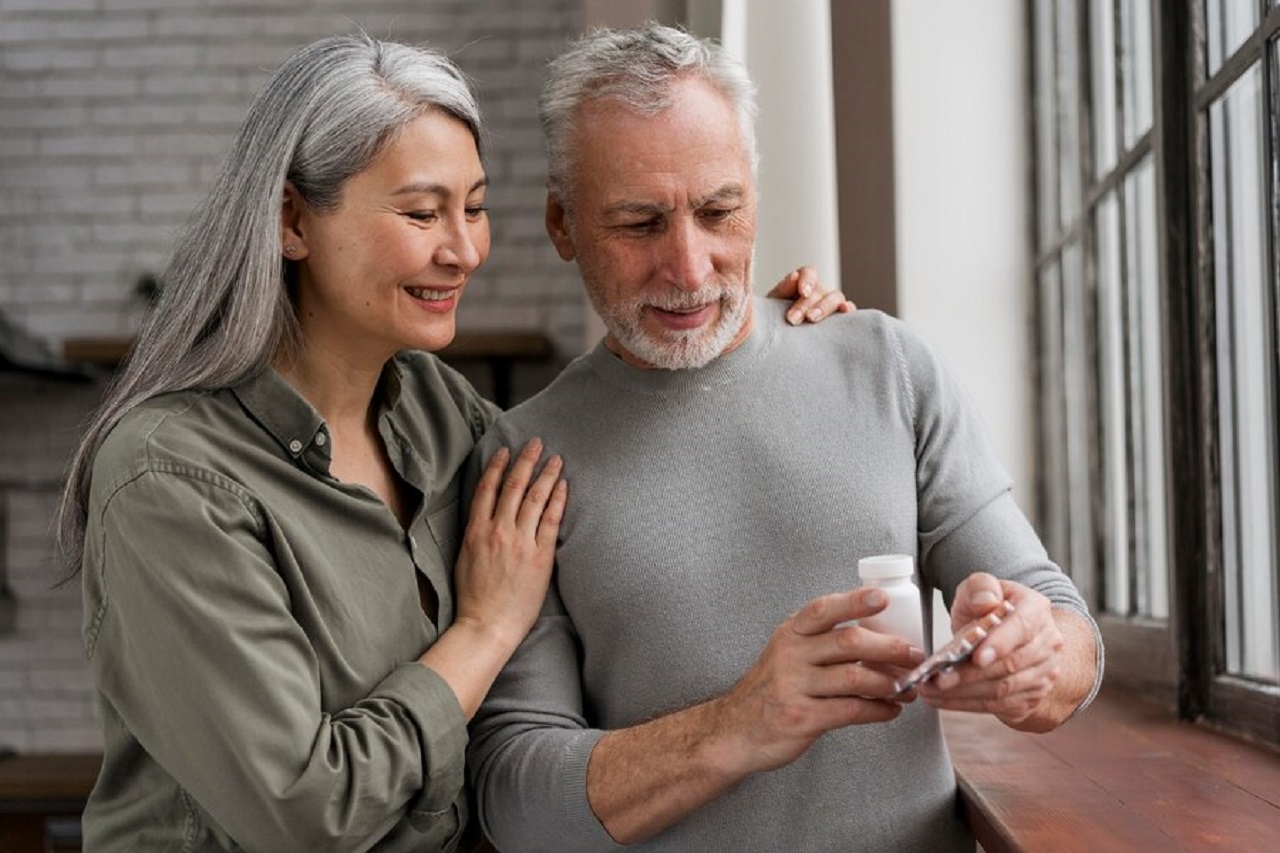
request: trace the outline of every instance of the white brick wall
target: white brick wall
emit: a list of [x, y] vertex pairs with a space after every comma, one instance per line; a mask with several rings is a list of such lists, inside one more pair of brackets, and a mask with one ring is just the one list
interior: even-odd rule
[[[535, 107], [543, 63], [579, 26], [581, 0], [0, 0], [0, 311], [56, 350], [70, 336], [129, 335], [136, 327], [141, 309], [131, 292], [138, 277], [159, 267], [174, 231], [208, 185], [251, 96], [273, 66], [295, 47], [321, 36], [362, 28], [376, 36], [431, 43], [448, 51], [475, 80], [492, 134], [489, 169], [493, 247], [490, 261], [474, 280], [459, 319], [460, 329], [511, 326], [539, 327], [552, 337], [563, 360], [577, 354], [582, 341], [583, 305], [574, 271], [551, 251], [541, 224], [545, 172]], [[0, 747], [50, 751], [92, 750], [99, 739], [89, 678], [80, 653], [78, 587], [52, 588], [56, 578], [49, 530], [59, 478], [80, 422], [100, 391], [100, 387], [53, 383], [0, 373], [0, 498], [7, 510], [9, 532], [5, 555], [19, 604], [17, 632], [0, 638]], [[517, 393], [525, 393], [549, 376], [545, 369], [517, 374]]]

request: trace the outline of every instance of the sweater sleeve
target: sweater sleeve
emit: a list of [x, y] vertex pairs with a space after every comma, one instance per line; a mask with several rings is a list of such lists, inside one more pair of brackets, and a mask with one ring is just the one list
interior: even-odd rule
[[[579, 645], [573, 623], [562, 605], [554, 581], [537, 622], [496, 681], [472, 722], [467, 761], [468, 773], [475, 791], [477, 809], [484, 832], [505, 853], [621, 850], [594, 815], [587, 800], [586, 770], [592, 749], [605, 732], [588, 726], [581, 687]], [[476, 451], [464, 497], [469, 503], [478, 471], [501, 443], [511, 445], [515, 437], [491, 432]]]
[[305, 634], [291, 614], [289, 595], [273, 563], [265, 516], [245, 494], [208, 472], [150, 471], [115, 489], [92, 524], [86, 556], [86, 648], [100, 688], [131, 735], [238, 844], [248, 849], [363, 850], [406, 818], [421, 832], [451, 837], [465, 816], [457, 812], [464, 782], [465, 719], [451, 690], [435, 673], [413, 661], [396, 667], [364, 699], [336, 713], [323, 713], [317, 660]]
[[1011, 479], [996, 456], [975, 403], [927, 345], [903, 324], [894, 324], [892, 338], [902, 376], [904, 402], [916, 436], [919, 553], [922, 577], [941, 592], [949, 607], [959, 584], [976, 570], [1028, 586], [1046, 596], [1054, 607], [1072, 610], [1085, 619], [1093, 631], [1097, 649], [1097, 671], [1092, 689], [1078, 710], [1088, 707], [1102, 681], [1104, 658], [1102, 638], [1086, 604], [1070, 577], [1051, 561], [1041, 541], [1013, 497]]

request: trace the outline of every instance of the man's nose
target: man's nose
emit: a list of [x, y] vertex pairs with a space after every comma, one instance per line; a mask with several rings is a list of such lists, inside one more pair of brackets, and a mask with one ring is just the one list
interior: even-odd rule
[[671, 224], [661, 249], [663, 253], [662, 266], [664, 277], [674, 286], [680, 289], [693, 291], [703, 286], [713, 271], [710, 240], [691, 219], [679, 218]]

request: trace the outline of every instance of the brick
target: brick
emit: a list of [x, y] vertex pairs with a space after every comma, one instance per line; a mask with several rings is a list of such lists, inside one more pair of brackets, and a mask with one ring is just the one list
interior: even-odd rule
[[19, 109], [7, 110], [5, 116], [8, 128], [23, 128], [40, 130], [51, 129], [72, 128], [82, 126], [90, 114], [84, 106], [54, 103], [47, 105], [35, 105]]
[[143, 11], [165, 12], [180, 9], [191, 9], [205, 6], [208, 0], [106, 0], [112, 12]]
[[134, 74], [123, 75], [98, 73], [91, 76], [48, 75], [40, 82], [41, 96], [49, 99], [130, 98], [137, 96], [141, 88], [140, 79]]
[[167, 186], [180, 185], [191, 178], [192, 167], [184, 162], [150, 162], [131, 162], [98, 166], [93, 169], [93, 186], [105, 188], [126, 187], [135, 190], [144, 187]]
[[146, 95], [158, 95], [207, 96], [211, 95], [232, 96], [240, 96], [243, 92], [241, 81], [236, 77], [227, 77], [203, 73], [175, 73], [171, 68], [148, 74], [142, 79], [141, 88]]
[[21, 48], [7, 47], [3, 55], [3, 67], [8, 70], [19, 72], [41, 72], [64, 69], [77, 69], [86, 70], [94, 68], [97, 62], [94, 48], [81, 46], [74, 47], [64, 46], [45, 45], [38, 48]]
[[93, 157], [97, 158], [110, 157], [130, 157], [138, 155], [141, 141], [135, 136], [78, 133], [48, 136], [40, 140], [40, 154], [46, 157]]
[[129, 214], [136, 209], [135, 196], [132, 192], [115, 192], [99, 188], [91, 191], [83, 191], [72, 194], [55, 194], [42, 197], [38, 209], [40, 214], [47, 216], [68, 217], [85, 217], [96, 220], [107, 218], [115, 218]]
[[142, 16], [127, 16], [120, 14], [113, 7], [112, 14], [102, 14], [88, 18], [60, 17], [54, 25], [53, 38], [65, 41], [75, 41], [80, 40], [97, 41], [143, 39], [150, 35], [150, 29], [147, 19]]
[[0, 0], [0, 12], [7, 13], [33, 12], [42, 13], [75, 12], [79, 11], [90, 12], [95, 11], [99, 0]]

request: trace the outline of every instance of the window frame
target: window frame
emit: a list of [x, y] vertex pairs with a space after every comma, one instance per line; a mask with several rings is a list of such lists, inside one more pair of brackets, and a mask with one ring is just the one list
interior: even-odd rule
[[[1222, 485], [1218, 473], [1220, 462], [1208, 107], [1257, 62], [1262, 66], [1266, 163], [1270, 166], [1266, 273], [1274, 284], [1280, 241], [1277, 204], [1280, 194], [1274, 150], [1280, 108], [1276, 38], [1280, 40], [1280, 6], [1259, 0], [1260, 25], [1207, 80], [1205, 0], [1165, 3], [1147, 0], [1151, 22], [1152, 125], [1099, 176], [1095, 172], [1090, 0], [1072, 0], [1074, 7], [1076, 109], [1074, 135], [1081, 193], [1071, 220], [1061, 222], [1047, 241], [1041, 217], [1041, 176], [1061, 167], [1061, 137], [1056, 110], [1051, 145], [1040, 139], [1041, 122], [1031, 119], [1032, 189], [1035, 329], [1058, 322], [1057, 340], [1063, 338], [1065, 277], [1062, 271], [1067, 246], [1076, 243], [1083, 255], [1090, 398], [1090, 489], [1102, 489], [1103, 406], [1097, 319], [1098, 260], [1094, 222], [1103, 200], [1118, 189], [1146, 155], [1153, 157], [1161, 299], [1169, 572], [1169, 618], [1164, 620], [1101, 613], [1108, 519], [1103, 501], [1094, 501], [1091, 517], [1094, 574], [1083, 582], [1107, 646], [1107, 680], [1175, 708], [1181, 718], [1199, 720], [1270, 743], [1280, 743], [1280, 687], [1226, 674]], [[1036, 343], [1037, 431], [1042, 452], [1036, 472], [1038, 518], [1048, 520], [1069, 512], [1068, 488], [1052, 460], [1055, 441], [1065, 441], [1065, 424], [1054, 421], [1055, 404], [1045, 395], [1068, 384], [1067, 377], [1049, 378], [1046, 373], [1064, 364], [1062, 352], [1046, 352], [1052, 341]], [[1029, 71], [1034, 116], [1041, 115], [1039, 70], [1051, 68], [1058, 76], [1057, 57], [1048, 63], [1036, 52], [1042, 44], [1057, 45], [1058, 36], [1045, 37], [1037, 30], [1047, 6], [1047, 20], [1062, 23], [1061, 0], [1027, 0]], [[1054, 264], [1059, 268], [1058, 305], [1045, 304], [1043, 278]], [[1280, 342], [1280, 306], [1272, 306], [1271, 329]], [[1115, 98], [1124, 99], [1117, 49]], [[1047, 172], [1039, 156], [1046, 150], [1059, 161]], [[1061, 177], [1053, 191], [1059, 216], [1063, 208]], [[1116, 0], [1113, 37], [1118, 43], [1120, 3]], [[1067, 561], [1066, 540], [1053, 545]], [[1120, 107], [1115, 124], [1124, 125]]]

